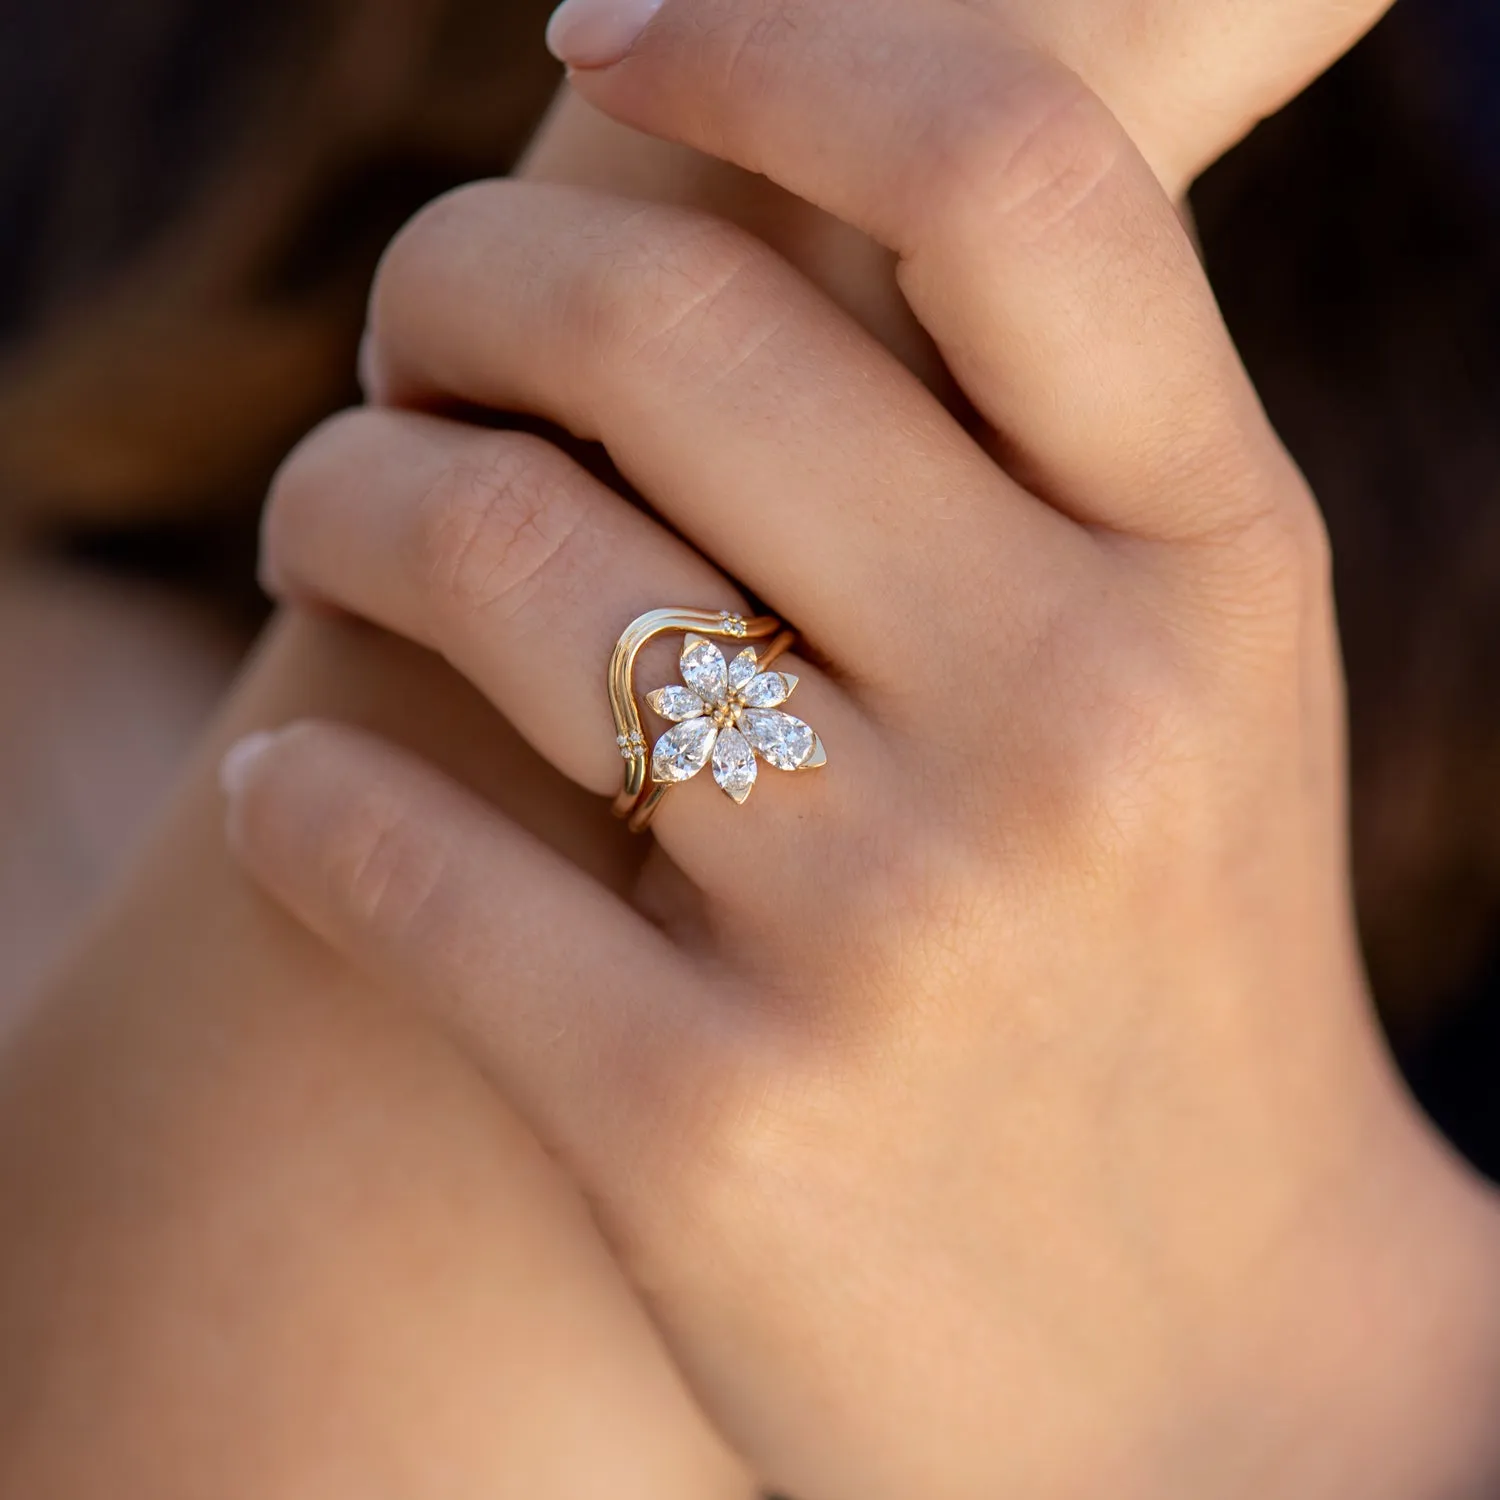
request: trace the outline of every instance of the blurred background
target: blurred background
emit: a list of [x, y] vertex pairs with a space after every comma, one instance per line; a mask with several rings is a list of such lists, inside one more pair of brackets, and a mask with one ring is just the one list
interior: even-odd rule
[[[255, 514], [276, 461], [307, 426], [357, 397], [352, 374], [365, 292], [379, 249], [409, 213], [447, 185], [506, 170], [544, 109], [557, 75], [539, 40], [550, 0], [0, 0], [0, 1006], [35, 982], [137, 838], [265, 616], [253, 579]], [[1432, 1114], [1482, 1169], [1500, 1177], [1500, 7], [1491, 0], [1405, 0], [1348, 60], [1212, 171], [1194, 193], [1205, 254], [1231, 326], [1274, 419], [1323, 501], [1333, 537], [1352, 715], [1354, 856], [1362, 932], [1377, 996], [1403, 1065]]]

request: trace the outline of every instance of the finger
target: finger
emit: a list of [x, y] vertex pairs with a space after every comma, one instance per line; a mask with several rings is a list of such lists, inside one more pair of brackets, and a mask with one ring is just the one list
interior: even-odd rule
[[[392, 246], [378, 280], [371, 313], [385, 388], [390, 398], [413, 404], [451, 398], [544, 415], [604, 444], [621, 470], [667, 519], [856, 680], [908, 681], [929, 657], [932, 618], [956, 599], [996, 597], [995, 559], [1024, 556], [1040, 576], [1062, 583], [1064, 554], [1088, 550], [1053, 512], [998, 476], [991, 461], [914, 377], [761, 243], [727, 225], [676, 209], [636, 205], [566, 188], [490, 183], [461, 191], [424, 212]], [[1017, 590], [1016, 608], [1036, 596]]]
[[[598, 794], [613, 795], [621, 786], [623, 765], [604, 679], [614, 644], [630, 621], [662, 606], [749, 612], [737, 590], [692, 548], [595, 479], [550, 443], [527, 434], [491, 431], [416, 413], [361, 408], [327, 422], [297, 449], [278, 474], [265, 517], [265, 557], [279, 589], [339, 607], [438, 651], [470, 679], [533, 746], [563, 773]], [[812, 812], [826, 833], [853, 781], [818, 787], [818, 778], [765, 776], [749, 818], [719, 793], [711, 763], [694, 784], [673, 789], [656, 829], [671, 856], [701, 889], [742, 902], [757, 900], [756, 853], [782, 850]], [[853, 703], [814, 666], [790, 655], [776, 665], [796, 678], [795, 702], [787, 711], [816, 726], [851, 774], [870, 729]], [[678, 680], [679, 639], [665, 637], [643, 651], [635, 669], [638, 697]], [[730, 818], [741, 862], [732, 870], [720, 856]], [[786, 877], [766, 875], [766, 895], [785, 899]], [[653, 713], [644, 726], [653, 738], [672, 726]]]
[[538, 1129], [546, 1144], [579, 1166], [586, 1182], [624, 1180], [639, 1143], [681, 1094], [679, 1064], [692, 1032], [693, 1012], [654, 1004], [652, 995], [699, 992], [684, 958], [656, 929], [540, 842], [412, 756], [362, 732], [329, 724], [306, 723], [240, 741], [223, 762], [230, 848], [248, 873], [298, 921], [383, 985], [423, 998]]
[[1208, 285], [1170, 201], [1119, 125], [1072, 73], [1017, 44], [996, 22], [964, 4], [910, 5], [907, 0], [668, 0], [631, 46], [605, 45], [577, 21], [609, 0], [574, 0], [553, 20], [553, 45], [575, 64], [574, 85], [591, 103], [631, 126], [711, 152], [764, 175], [868, 232], [900, 255], [902, 287], [965, 391], [1001, 435], [1020, 473], [1066, 512], [1091, 523], [1172, 540], [1236, 530], [1265, 506], [1267, 464], [1285, 465], [1225, 332]]
[[553, 445], [528, 434], [492, 431], [423, 414], [361, 408], [327, 421], [297, 448], [277, 474], [263, 519], [263, 559], [278, 591], [325, 602], [444, 654], [563, 773], [601, 796], [618, 790], [622, 770], [603, 675], [615, 642], [631, 619], [666, 604], [745, 612], [741, 594], [700, 555], [594, 479]]

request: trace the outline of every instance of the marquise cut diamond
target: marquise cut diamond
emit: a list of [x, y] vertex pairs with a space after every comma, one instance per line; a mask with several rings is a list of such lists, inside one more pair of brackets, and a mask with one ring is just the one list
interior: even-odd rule
[[705, 702], [690, 688], [672, 685], [655, 691], [647, 695], [647, 701], [655, 712], [671, 722], [679, 722], [703, 715], [705, 711]]
[[688, 780], [702, 770], [710, 759], [718, 734], [716, 726], [708, 718], [698, 717], [676, 725], [657, 741], [652, 757], [652, 775], [654, 780], [662, 782], [679, 782]]
[[758, 674], [741, 689], [741, 695], [746, 705], [755, 708], [772, 708], [785, 701], [790, 692], [787, 677], [777, 671]]
[[729, 662], [727, 671], [728, 685], [731, 690], [738, 691], [743, 689], [758, 673], [758, 659], [754, 648], [745, 648]]
[[757, 775], [756, 762], [750, 745], [738, 729], [732, 727], [721, 731], [714, 746], [712, 757], [713, 775], [718, 785], [738, 803], [743, 803], [753, 786]]

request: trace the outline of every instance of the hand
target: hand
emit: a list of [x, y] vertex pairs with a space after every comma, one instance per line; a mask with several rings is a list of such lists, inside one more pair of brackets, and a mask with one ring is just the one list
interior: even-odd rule
[[[990, 20], [990, 43], [997, 49], [1016, 39], [1074, 69], [1113, 109], [1171, 194], [1181, 196], [1194, 174], [1328, 63], [1386, 8], [1388, 0], [1261, 0], [1256, 5], [1220, 0], [971, 0], [972, 8]], [[955, 388], [897, 286], [886, 249], [770, 182], [625, 128], [566, 93], [529, 153], [521, 173], [532, 180], [568, 183], [709, 210], [739, 224], [772, 245], [951, 403]], [[511, 793], [502, 804], [533, 827], [547, 827], [535, 810], [558, 792], [553, 774], [539, 759], [510, 752], [499, 763]], [[566, 824], [546, 833], [555, 846], [591, 864], [631, 865], [606, 819], [591, 832]], [[385, 393], [374, 358], [367, 362], [367, 388], [377, 400]], [[981, 137], [972, 142], [976, 158], [986, 146]]]
[[267, 524], [270, 555], [291, 582], [446, 653], [565, 774], [606, 795], [620, 774], [601, 672], [620, 628], [648, 606], [744, 607], [735, 578], [806, 632], [796, 704], [829, 747], [825, 772], [765, 782], [737, 809], [703, 777], [668, 798], [635, 899], [619, 902], [476, 800], [403, 755], [355, 733], [311, 724], [244, 747], [231, 762], [231, 840], [246, 865], [294, 915], [373, 972], [428, 997], [572, 1170], [710, 1412], [767, 1477], [808, 1498], [1031, 1495], [1446, 1495], [1491, 1461], [1494, 1206], [1435, 1146], [1394, 1083], [1364, 1003], [1343, 870], [1338, 668], [1318, 514], [1249, 391], [1168, 197], [1106, 111], [1074, 80], [961, 9], [915, 20], [813, 0], [748, 30], [735, 3], [669, 4], [623, 64], [583, 83], [600, 106], [760, 169], [899, 251], [906, 294], [974, 404], [1024, 464], [1024, 489], [900, 366], [759, 243], [708, 218], [565, 190], [483, 185], [424, 214], [387, 257], [372, 332], [395, 401], [530, 411], [601, 443], [674, 534], [536, 439], [409, 413], [363, 411], [322, 430], [284, 470]]

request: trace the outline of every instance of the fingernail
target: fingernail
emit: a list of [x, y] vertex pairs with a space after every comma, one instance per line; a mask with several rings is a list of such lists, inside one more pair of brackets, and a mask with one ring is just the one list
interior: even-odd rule
[[596, 68], [608, 66], [621, 60], [630, 50], [641, 33], [660, 7], [662, 0], [563, 0], [550, 19], [546, 33], [546, 43], [553, 55], [571, 67]]
[[219, 771], [219, 783], [226, 796], [234, 799], [243, 788], [253, 765], [275, 740], [277, 734], [267, 731], [257, 731], [246, 735], [231, 745], [221, 760]]

